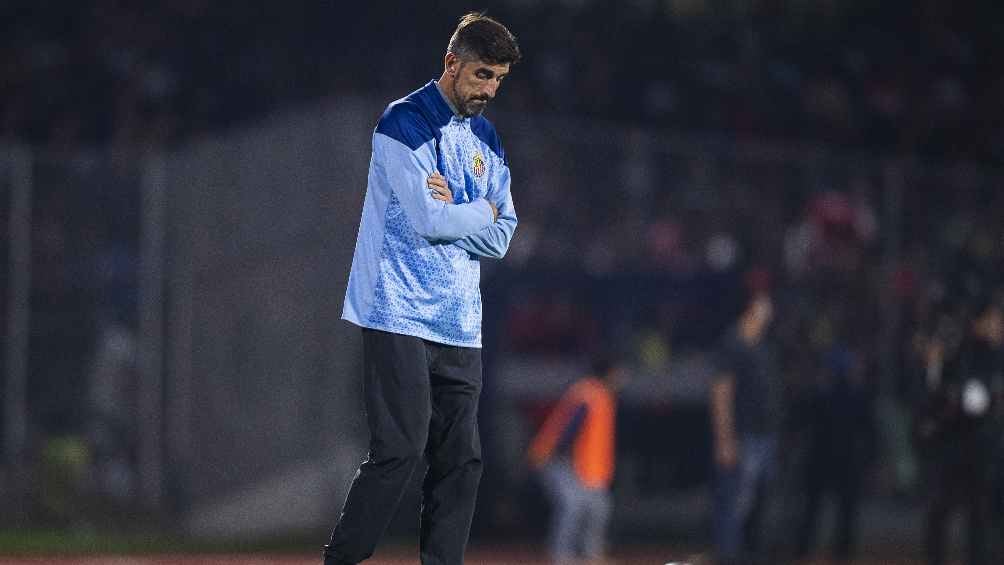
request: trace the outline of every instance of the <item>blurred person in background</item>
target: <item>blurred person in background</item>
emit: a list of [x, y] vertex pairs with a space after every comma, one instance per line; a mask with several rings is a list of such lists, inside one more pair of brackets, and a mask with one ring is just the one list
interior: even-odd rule
[[866, 381], [867, 369], [860, 353], [838, 342], [824, 354], [822, 376], [806, 408], [808, 420], [808, 452], [805, 481], [806, 495], [798, 541], [798, 557], [806, 558], [814, 546], [824, 495], [828, 493], [833, 495], [837, 510], [836, 528], [832, 546], [833, 559], [844, 561], [854, 558], [856, 525], [861, 491], [866, 470], [875, 450], [875, 422], [872, 392]]
[[370, 557], [424, 457], [429, 467], [423, 484], [420, 547], [423, 565], [462, 565], [473, 516], [482, 463], [476, 411], [482, 386], [480, 257], [501, 258], [507, 250], [517, 222], [510, 191], [510, 174], [501, 143], [492, 125], [481, 113], [521, 55], [514, 36], [500, 22], [474, 12], [463, 17], [449, 43], [441, 77], [388, 106], [374, 132], [368, 187], [342, 317], [363, 329], [364, 400], [370, 435], [369, 454], [356, 475], [324, 555], [324, 565], [356, 564]]
[[1004, 318], [1000, 304], [989, 298], [983, 298], [965, 319], [967, 328], [961, 338], [954, 340], [946, 334], [935, 335], [928, 347], [927, 364], [927, 390], [917, 427], [919, 445], [927, 459], [929, 494], [925, 539], [929, 564], [940, 565], [946, 562], [946, 538], [952, 512], [959, 508], [966, 516], [968, 540], [968, 564], [976, 565], [988, 562], [987, 532], [992, 491], [990, 469], [1002, 409], [1000, 393], [1004, 376]]
[[749, 278], [750, 295], [735, 326], [727, 332], [718, 351], [716, 373], [711, 383], [709, 405], [713, 438], [714, 472], [714, 489], [713, 536], [718, 564], [756, 563], [769, 550], [773, 550], [774, 537], [767, 528], [778, 518], [777, 509], [772, 507], [771, 484], [777, 472], [777, 447], [781, 416], [781, 380], [766, 336], [774, 311], [766, 273], [754, 271]]
[[620, 364], [604, 357], [593, 360], [591, 373], [571, 385], [550, 413], [532, 442], [528, 453], [531, 466], [538, 471], [552, 508], [550, 532], [550, 550], [554, 564], [572, 564], [584, 559], [592, 563], [600, 563], [604, 556], [607, 528], [612, 507], [610, 488], [615, 468], [616, 394], [626, 381], [626, 372]]

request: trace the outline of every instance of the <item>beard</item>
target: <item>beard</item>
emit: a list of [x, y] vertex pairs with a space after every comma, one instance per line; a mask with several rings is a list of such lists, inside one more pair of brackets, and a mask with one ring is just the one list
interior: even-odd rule
[[479, 99], [470, 99], [466, 101], [462, 110], [462, 114], [466, 117], [472, 117], [481, 114], [486, 107], [489, 100]]
[[456, 103], [457, 109], [461, 116], [468, 118], [481, 114], [487, 105], [488, 99], [474, 97], [463, 99], [458, 91], [456, 83], [453, 84], [453, 98]]

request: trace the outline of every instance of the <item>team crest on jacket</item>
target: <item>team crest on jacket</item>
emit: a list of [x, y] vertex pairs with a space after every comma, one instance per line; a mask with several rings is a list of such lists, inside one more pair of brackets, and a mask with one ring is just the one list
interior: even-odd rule
[[483, 176], [485, 172], [485, 161], [483, 155], [479, 152], [475, 152], [473, 159], [473, 172], [475, 176], [479, 178]]

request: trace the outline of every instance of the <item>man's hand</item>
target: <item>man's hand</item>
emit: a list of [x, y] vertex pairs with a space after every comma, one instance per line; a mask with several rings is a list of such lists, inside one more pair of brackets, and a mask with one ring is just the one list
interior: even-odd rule
[[710, 409], [712, 420], [712, 428], [715, 440], [714, 449], [715, 462], [721, 469], [733, 469], [737, 463], [740, 455], [735, 433], [735, 429], [733, 420], [735, 387], [734, 377], [730, 374], [724, 373], [713, 378], [710, 388]]
[[723, 469], [733, 469], [738, 462], [738, 448], [736, 440], [723, 440], [717, 442], [715, 446], [715, 460], [719, 467]]
[[448, 204], [453, 203], [453, 195], [447, 184], [445, 177], [438, 172], [436, 172], [427, 179], [427, 184], [431, 191], [432, 198], [442, 201]]
[[[448, 204], [453, 203], [453, 195], [444, 176], [437, 172], [427, 178], [427, 185], [430, 189], [432, 198], [442, 201]], [[490, 201], [486, 199], [491, 208], [493, 216], [493, 222], [497, 220], [498, 216], [498, 210], [496, 205]]]

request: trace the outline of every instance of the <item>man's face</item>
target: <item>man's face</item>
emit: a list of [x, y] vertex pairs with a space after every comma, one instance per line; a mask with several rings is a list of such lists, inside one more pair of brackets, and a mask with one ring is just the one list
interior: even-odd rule
[[453, 89], [451, 96], [461, 115], [465, 117], [471, 117], [482, 113], [488, 102], [494, 98], [502, 81], [510, 71], [510, 63], [492, 65], [479, 61], [464, 61], [458, 60]]
[[758, 325], [764, 328], [769, 325], [773, 318], [773, 304], [771, 299], [767, 296], [761, 296], [754, 299], [753, 310], [753, 315]]
[[744, 316], [743, 323], [754, 339], [758, 340], [765, 334], [768, 327], [773, 318], [773, 304], [771, 298], [765, 294], [761, 294], [753, 299]]
[[626, 367], [616, 366], [612, 368], [607, 380], [608, 386], [616, 392], [622, 390], [628, 383], [630, 379], [630, 375]]
[[983, 323], [983, 332], [987, 341], [994, 347], [1001, 347], [1004, 343], [1004, 313], [999, 307], [992, 307], [986, 312]]

